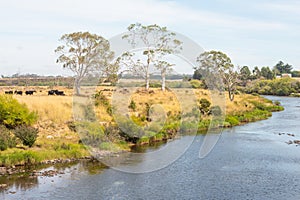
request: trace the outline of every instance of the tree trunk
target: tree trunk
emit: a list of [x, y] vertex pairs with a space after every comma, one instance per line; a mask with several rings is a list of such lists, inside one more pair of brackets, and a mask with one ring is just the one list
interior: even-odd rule
[[146, 87], [147, 92], [149, 89], [149, 73], [147, 72], [145, 80], [146, 84], [145, 89]]
[[149, 81], [150, 75], [149, 74], [150, 60], [150, 56], [148, 55], [147, 63], [146, 74], [145, 80], [146, 84], [146, 87], [145, 85], [147, 92], [149, 89]]
[[161, 74], [162, 78], [162, 84], [161, 82], [162, 86], [161, 88], [164, 93], [165, 89], [165, 71], [163, 70]]
[[80, 93], [80, 87], [81, 83], [80, 79], [77, 79], [76, 77], [75, 82], [75, 91], [76, 95], [78, 95], [79, 97]]
[[234, 100], [234, 91], [233, 91], [230, 89], [228, 89], [229, 98], [231, 102]]

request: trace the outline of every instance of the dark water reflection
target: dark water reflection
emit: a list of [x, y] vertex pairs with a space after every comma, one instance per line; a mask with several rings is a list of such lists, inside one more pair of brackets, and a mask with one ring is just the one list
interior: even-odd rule
[[[94, 169], [95, 163], [90, 168], [81, 164], [61, 169], [67, 171], [62, 177], [46, 178], [39, 178], [34, 182], [33, 187], [25, 188], [26, 180], [22, 186], [16, 186], [12, 188], [16, 193], [12, 194], [7, 191], [0, 196], [4, 199], [129, 199], [226, 199], [230, 200], [243, 199], [279, 199], [300, 200], [300, 146], [285, 144], [290, 140], [300, 140], [300, 131], [299, 127], [300, 117], [300, 98], [267, 97], [272, 99], [281, 101], [286, 111], [274, 113], [270, 119], [230, 129], [224, 131], [220, 140], [211, 153], [203, 159], [199, 159], [199, 150], [203, 140], [203, 136], [197, 136], [188, 150], [177, 161], [162, 169], [151, 173], [135, 174], [126, 173], [112, 169]], [[146, 164], [151, 162], [144, 157], [125, 159], [122, 164], [142, 169]], [[165, 145], [155, 147], [135, 149], [140, 152], [154, 151]], [[295, 134], [295, 138], [286, 134]]]

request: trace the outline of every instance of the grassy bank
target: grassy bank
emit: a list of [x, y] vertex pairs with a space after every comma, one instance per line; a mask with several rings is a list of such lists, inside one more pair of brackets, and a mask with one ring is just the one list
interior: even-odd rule
[[[41, 92], [32, 96], [13, 96], [20, 102], [26, 104], [29, 109], [37, 113], [38, 117], [38, 121], [34, 126], [39, 129], [39, 134], [37, 140], [31, 149], [19, 143], [16, 148], [11, 148], [0, 152], [0, 165], [5, 166], [31, 164], [39, 163], [48, 160], [59, 159], [82, 158], [90, 155], [90, 151], [97, 152], [113, 152], [128, 151], [132, 145], [140, 145], [165, 140], [176, 137], [177, 132], [184, 133], [189, 133], [194, 130], [199, 133], [203, 133], [212, 124], [216, 126], [229, 127], [259, 120], [265, 119], [271, 116], [273, 111], [281, 111], [283, 108], [264, 98], [255, 95], [243, 94], [237, 95], [234, 101], [230, 101], [226, 98], [226, 105], [219, 112], [226, 114], [223, 119], [211, 121], [212, 117], [211, 113], [214, 107], [209, 90], [195, 89], [193, 91], [198, 103], [199, 109], [203, 109], [199, 103], [201, 99], [207, 99], [211, 104], [206, 112], [201, 113], [199, 122], [195, 123], [190, 121], [192, 113], [181, 113], [183, 106], [189, 106], [189, 104], [185, 105], [180, 105], [186, 99], [188, 103], [188, 90], [182, 89], [176, 93], [171, 91], [162, 92], [158, 89], [151, 89], [151, 92], [146, 92], [142, 90], [136, 90], [132, 92], [128, 102], [119, 102], [127, 106], [129, 119], [121, 119], [116, 123], [116, 117], [112, 115], [112, 96], [114, 92], [113, 88], [100, 87], [96, 90], [101, 91], [95, 99], [96, 106], [91, 108], [87, 106], [82, 107], [82, 112], [90, 118], [95, 118], [94, 122], [80, 123], [74, 122], [72, 118], [73, 98], [71, 95], [72, 91], [61, 87], [69, 95], [65, 96], [47, 96], [46, 92], [41, 90]], [[154, 119], [159, 116], [150, 116], [153, 121], [149, 120], [149, 113], [157, 108], [155, 105], [160, 105], [164, 111], [163, 115], [166, 116], [164, 123], [160, 123]], [[142, 133], [142, 135], [128, 135], [124, 129], [121, 130], [118, 125], [123, 126], [129, 133]], [[178, 98], [179, 93], [183, 94], [183, 99]], [[92, 108], [95, 112], [95, 116], [90, 114]], [[114, 91], [121, 94], [122, 91]], [[85, 131], [80, 132], [80, 128]]]

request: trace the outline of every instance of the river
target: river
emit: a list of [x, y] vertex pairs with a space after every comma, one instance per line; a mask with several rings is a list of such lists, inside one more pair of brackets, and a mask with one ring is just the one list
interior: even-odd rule
[[[183, 155], [173, 163], [162, 169], [148, 173], [135, 174], [122, 172], [111, 168], [105, 168], [96, 164], [78, 163], [75, 165], [50, 167], [45, 170], [54, 169], [63, 170], [64, 174], [52, 177], [37, 177], [33, 179], [16, 178], [7, 190], [0, 192], [0, 199], [62, 199], [66, 200], [83, 199], [182, 199], [226, 199], [230, 200], [249, 199], [279, 199], [300, 200], [300, 147], [295, 144], [287, 144], [288, 141], [300, 140], [300, 98], [274, 97], [267, 97], [273, 100], [278, 100], [285, 108], [284, 112], [273, 113], [272, 117], [267, 120], [260, 121], [224, 130], [220, 139], [210, 154], [203, 159], [199, 159], [199, 150], [204, 136], [196, 136], [193, 143]], [[142, 168], [147, 161], [145, 160], [131, 158], [129, 165]], [[163, 143], [143, 150], [150, 151], [164, 147]]]

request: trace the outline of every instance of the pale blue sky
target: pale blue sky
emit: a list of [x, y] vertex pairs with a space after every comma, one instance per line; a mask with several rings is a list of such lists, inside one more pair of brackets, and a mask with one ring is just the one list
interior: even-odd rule
[[[69, 71], [63, 70], [56, 62], [56, 56], [54, 50], [59, 44], [58, 40], [62, 34], [77, 31], [89, 31], [103, 36], [108, 39], [125, 31], [127, 26], [132, 23], [139, 22], [146, 24], [156, 23], [162, 26], [167, 26], [170, 30], [178, 32], [189, 37], [200, 45], [206, 50], [221, 50], [231, 57], [234, 65], [247, 65], [251, 67], [258, 66], [268, 66], [272, 67], [280, 60], [292, 64], [295, 69], [300, 69], [300, 1], [294, 0], [254, 0], [250, 1], [232, 0], [193, 0], [189, 1], [179, 0], [175, 1], [159, 0], [53, 0], [29, 0], [23, 1], [15, 0], [1, 1], [0, 10], [0, 74], [10, 75], [17, 72], [26, 73], [35, 73], [44, 75], [53, 74], [69, 75]], [[193, 69], [181, 69], [187, 73], [191, 73]]]

